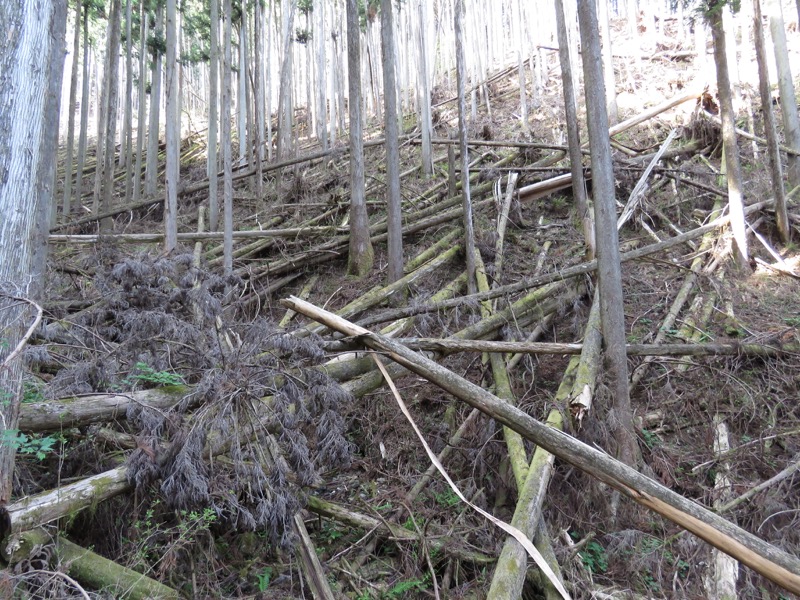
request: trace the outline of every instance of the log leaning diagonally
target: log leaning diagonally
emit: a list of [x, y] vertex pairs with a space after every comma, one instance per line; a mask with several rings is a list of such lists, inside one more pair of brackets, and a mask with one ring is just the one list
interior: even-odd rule
[[659, 484], [602, 452], [583, 443], [571, 436], [547, 426], [474, 384], [456, 375], [445, 368], [397, 343], [355, 325], [307, 302], [292, 297], [283, 301], [285, 305], [344, 334], [357, 337], [369, 348], [386, 353], [393, 360], [511, 428], [564, 461], [588, 473], [616, 489], [629, 498], [667, 518], [738, 560], [792, 593], [800, 593], [800, 560], [726, 520], [713, 512]]

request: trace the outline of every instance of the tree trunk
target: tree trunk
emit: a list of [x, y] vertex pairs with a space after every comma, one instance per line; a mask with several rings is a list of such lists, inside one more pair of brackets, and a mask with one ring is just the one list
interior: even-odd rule
[[[6, 27], [0, 51], [0, 68], [5, 84], [0, 87], [0, 181], [0, 214], [16, 218], [0, 218], [0, 281], [4, 282], [3, 293], [0, 297], [0, 329], [3, 333], [3, 344], [0, 348], [0, 395], [0, 436], [7, 440], [16, 440], [18, 417], [22, 391], [22, 362], [20, 357], [11, 355], [23, 339], [23, 332], [33, 322], [30, 304], [9, 297], [27, 297], [29, 291], [36, 220], [42, 206], [48, 199], [37, 194], [37, 178], [43, 159], [55, 163], [56, 156], [44, 157], [41, 151], [46, 142], [45, 112], [51, 73], [51, 46], [55, 41], [51, 27], [55, 27], [55, 7], [50, 0], [24, 0], [20, 2], [0, 2], [0, 20]], [[11, 442], [0, 444], [0, 538], [5, 537], [7, 517], [5, 507], [11, 498], [16, 446]]]
[[[160, 131], [160, 101], [162, 76], [161, 71], [162, 55], [158, 47], [153, 47], [153, 64], [151, 81], [150, 104], [150, 115], [148, 133], [148, 146], [146, 156], [146, 167], [145, 196], [155, 196], [157, 188], [159, 139]], [[162, 3], [157, 3], [155, 36], [160, 39], [163, 35], [163, 7]]]
[[78, 79], [78, 71], [81, 27], [81, 2], [75, 2], [75, 25], [70, 90], [68, 112], [67, 153], [64, 172], [63, 216], [66, 221], [71, 211], [72, 176], [73, 168], [73, 154], [75, 122], [75, 115]]
[[360, 49], [360, 32], [357, 0], [346, 0], [349, 103], [350, 180], [351, 184], [350, 217], [350, 233], [348, 263], [348, 273], [358, 277], [363, 277], [371, 271], [373, 264], [373, 250], [370, 237], [369, 224], [365, 198], [365, 184], [363, 142], [362, 111], [363, 106], [361, 86]]
[[606, 361], [608, 365], [613, 402], [610, 424], [617, 446], [617, 456], [626, 464], [635, 467], [640, 463], [640, 454], [633, 426], [633, 418], [628, 389], [628, 374], [625, 347], [626, 340], [619, 246], [616, 222], [615, 192], [613, 166], [611, 158], [600, 46], [596, 8], [593, 0], [578, 0], [578, 14], [581, 39], [587, 113], [587, 122], [590, 146], [595, 217], [595, 235], [597, 244], [598, 272], [601, 306], [601, 319]]
[[[105, 212], [112, 208], [114, 191], [114, 175], [116, 160], [116, 142], [119, 84], [119, 51], [121, 32], [121, 7], [120, 0], [112, 0], [109, 18], [109, 42], [108, 46], [109, 56], [107, 61], [108, 71], [104, 74], [106, 91], [104, 93], [106, 108], [105, 128], [99, 138], [100, 144], [104, 148], [102, 164], [102, 168], [99, 172], [101, 182], [99, 212]], [[108, 232], [111, 228], [111, 219], [100, 219], [100, 232]]]
[[283, 55], [280, 76], [278, 120], [278, 136], [277, 151], [279, 159], [288, 157], [293, 148], [292, 137], [292, 91], [291, 80], [292, 76], [293, 30], [294, 15], [297, 4], [296, 0], [285, 0], [281, 6], [283, 21]]
[[466, 77], [466, 63], [464, 53], [463, 26], [464, 5], [463, 0], [456, 0], [454, 8], [454, 25], [455, 35], [459, 125], [458, 132], [459, 139], [463, 210], [463, 219], [465, 239], [468, 293], [472, 294], [477, 291], [475, 275], [475, 246], [469, 178], [469, 155], [467, 142], [465, 85]]
[[709, 21], [714, 45], [714, 58], [717, 74], [718, 96], [720, 103], [720, 115], [722, 123], [722, 134], [731, 224], [737, 261], [743, 269], [748, 269], [748, 253], [744, 214], [743, 198], [741, 189], [742, 175], [735, 129], [735, 118], [726, 51], [726, 38], [723, 26], [722, 12], [726, 6], [718, 4], [710, 7]]
[[425, 0], [421, 0], [418, 8], [419, 16], [419, 57], [420, 95], [422, 142], [422, 170], [425, 177], [430, 177], [433, 173], [433, 155], [431, 141], [433, 133], [431, 110], [430, 80], [428, 52], [427, 20], [425, 16], [428, 9], [428, 4]]
[[170, 253], [177, 245], [177, 202], [178, 182], [180, 175], [179, 155], [180, 141], [180, 100], [178, 82], [179, 73], [177, 67], [177, 0], [167, 0], [166, 33], [166, 171], [166, 197], [164, 214], [165, 236], [165, 250]]
[[[796, 151], [800, 151], [800, 119], [798, 115], [797, 103], [788, 52], [785, 28], [782, 13], [780, 0], [767, 0], [767, 9], [777, 69], [781, 109], [786, 145]], [[788, 167], [788, 178], [791, 190], [800, 185], [800, 156], [790, 154], [787, 159]]]
[[147, 84], [146, 57], [148, 26], [148, 15], [145, 2], [141, 2], [140, 13], [140, 46], [138, 70], [139, 77], [138, 94], [137, 137], [136, 162], [133, 177], [133, 197], [135, 202], [141, 199], [142, 183], [142, 168], [145, 138], [147, 131], [146, 125], [147, 105]]
[[327, 35], [325, 25], [325, 2], [317, 2], [314, 7], [313, 13], [314, 19], [314, 27], [313, 38], [316, 49], [316, 135], [324, 151], [328, 148], [328, 140], [327, 129], [328, 125], [327, 108], [326, 49], [326, 41]]
[[219, 100], [219, 0], [210, 0], [210, 34], [209, 109], [207, 171], [209, 182], [209, 231], [218, 231], [219, 208], [218, 195], [218, 181], [217, 176], [219, 168], [218, 161], [218, 150]]
[[255, 119], [254, 123], [255, 133], [255, 139], [256, 185], [255, 190], [256, 196], [260, 201], [263, 196], [263, 172], [265, 117], [264, 112], [264, 95], [265, 85], [263, 72], [264, 5], [259, 1], [254, 7], [254, 56], [255, 60], [254, 69], [255, 107]]
[[384, 95], [384, 118], [386, 154], [386, 198], [388, 229], [388, 283], [392, 283], [403, 277], [403, 252], [399, 162], [399, 132], [397, 106], [397, 89], [395, 63], [395, 37], [392, 0], [381, 0], [381, 42], [383, 65]]
[[562, 85], [565, 109], [568, 147], [570, 162], [572, 191], [577, 213], [582, 223], [584, 236], [590, 259], [594, 257], [596, 251], [595, 242], [593, 220], [587, 199], [587, 194], [583, 169], [579, 125], [576, 101], [577, 94], [574, 85], [573, 67], [578, 67], [571, 64], [570, 42], [566, 25], [563, 0], [555, 0], [556, 23], [559, 48], [559, 55], [562, 73]]
[[124, 204], [130, 203], [132, 194], [133, 175], [132, 171], [133, 163], [132, 102], [133, 92], [133, 67], [132, 34], [132, 6], [133, 0], [126, 0], [126, 57], [126, 80], [122, 145], [120, 157], [120, 165], [126, 169], [125, 186], [125, 195]]
[[616, 96], [615, 81], [611, 38], [609, 20], [609, 8], [608, 4], [609, 0], [598, 0], [599, 12], [599, 23], [601, 31], [602, 41], [602, 53], [604, 81], [606, 92], [606, 106], [609, 124], [614, 126], [619, 120]]
[[90, 81], [89, 58], [88, 23], [88, 10], [85, 9], [83, 15], [83, 59], [80, 126], [76, 172], [76, 202], [79, 208], [82, 202], [83, 172], [84, 167], [87, 141], [88, 119], [88, 112], [90, 100]]
[[223, 68], [222, 91], [222, 108], [221, 112], [222, 128], [221, 143], [223, 155], [224, 227], [223, 256], [223, 267], [226, 274], [232, 273], [232, 264], [233, 242], [232, 238], [233, 224], [233, 191], [232, 168], [231, 131], [231, 95], [232, 73], [231, 25], [232, 11], [231, 0], [223, 0]]
[[761, 0], [753, 0], [754, 13], [753, 18], [755, 50], [759, 73], [759, 88], [764, 124], [765, 136], [767, 143], [772, 180], [773, 193], [775, 198], [775, 207], [777, 226], [781, 240], [785, 245], [791, 241], [791, 229], [788, 219], [784, 189], [781, 158], [779, 153], [777, 132], [770, 88], [762, 20]]

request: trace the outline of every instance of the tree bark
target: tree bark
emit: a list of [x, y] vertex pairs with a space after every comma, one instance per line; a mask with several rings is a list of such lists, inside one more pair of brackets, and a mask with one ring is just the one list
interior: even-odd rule
[[466, 254], [466, 264], [468, 291], [471, 295], [477, 291], [475, 275], [476, 271], [475, 258], [475, 244], [473, 224], [472, 206], [469, 181], [469, 158], [466, 129], [466, 104], [465, 93], [466, 63], [464, 53], [463, 26], [463, 19], [464, 7], [463, 0], [456, 0], [454, 8], [454, 24], [455, 34], [459, 124], [458, 133], [459, 138], [463, 209], [463, 218]]
[[294, 14], [296, 9], [297, 0], [286, 0], [280, 5], [283, 19], [283, 53], [280, 76], [278, 119], [278, 138], [277, 149], [278, 159], [287, 158], [293, 149], [292, 130], [292, 121], [293, 117], [291, 79], [292, 75], [293, 31]]
[[759, 72], [759, 90], [764, 123], [764, 127], [771, 172], [773, 193], [775, 200], [775, 207], [777, 227], [781, 240], [785, 245], [791, 241], [791, 227], [788, 221], [786, 202], [784, 190], [782, 167], [774, 113], [772, 105], [763, 28], [761, 4], [761, 0], [753, 0], [754, 13], [753, 20], [756, 59]]
[[[796, 151], [800, 151], [800, 123], [794, 85], [788, 53], [786, 35], [780, 0], [767, 0], [767, 8], [777, 70], [781, 109], [786, 145]], [[787, 158], [788, 166], [788, 178], [792, 190], [800, 184], [800, 156], [790, 154]], [[800, 12], [800, 3], [798, 7]]]
[[233, 255], [233, 189], [232, 166], [231, 131], [231, 96], [232, 74], [231, 24], [232, 12], [231, 0], [223, 0], [223, 55], [222, 108], [221, 112], [222, 128], [221, 144], [223, 153], [223, 168], [224, 214], [223, 269], [226, 274], [232, 273]]
[[369, 224], [365, 196], [365, 186], [362, 115], [363, 104], [361, 86], [360, 45], [360, 33], [357, 0], [346, 0], [349, 103], [350, 187], [351, 194], [350, 205], [350, 233], [348, 263], [348, 273], [362, 278], [372, 270], [374, 256], [370, 237]]
[[717, 75], [718, 96], [720, 103], [725, 171], [728, 190], [729, 210], [731, 217], [731, 228], [734, 240], [734, 252], [741, 269], [749, 269], [747, 241], [743, 202], [741, 166], [735, 129], [735, 118], [731, 85], [726, 52], [726, 37], [723, 25], [723, 11], [726, 5], [718, 0], [711, 0], [708, 17], [714, 45], [714, 58]]
[[[150, 103], [150, 114], [146, 160], [145, 196], [156, 196], [158, 172], [158, 159], [160, 128], [160, 104], [162, 73], [162, 54], [157, 45], [152, 48], [154, 54], [151, 80]], [[156, 21], [155, 36], [158, 40], [163, 37], [164, 6], [159, 2], [156, 9]]]
[[83, 18], [83, 56], [82, 79], [81, 105], [80, 128], [78, 147], [78, 153], [76, 171], [76, 186], [75, 190], [76, 204], [80, 207], [82, 203], [83, 173], [85, 158], [87, 141], [88, 119], [88, 112], [90, 100], [90, 85], [89, 57], [90, 49], [88, 39], [88, 7], [84, 7]]
[[209, 101], [208, 149], [207, 164], [207, 172], [209, 180], [209, 231], [218, 231], [219, 209], [218, 193], [219, 189], [217, 176], [219, 168], [218, 161], [218, 153], [219, 99], [219, 64], [220, 60], [219, 43], [219, 0], [210, 0], [210, 38]]
[[132, 34], [132, 6], [133, 0], [126, 0], [126, 41], [125, 45], [126, 53], [126, 80], [125, 93], [124, 116], [122, 138], [122, 147], [120, 157], [120, 165], [126, 169], [125, 185], [125, 193], [124, 204], [131, 202], [133, 178], [133, 159], [132, 106], [133, 88], [133, 57]]
[[633, 417], [628, 388], [627, 358], [624, 350], [626, 339], [620, 256], [616, 220], [615, 190], [613, 167], [611, 158], [601, 56], [595, 4], [593, 0], [578, 0], [578, 11], [585, 82], [588, 133], [590, 145], [595, 216], [595, 235], [597, 243], [598, 271], [605, 359], [608, 365], [613, 401], [609, 421], [617, 446], [617, 455], [622, 462], [634, 468], [639, 465], [641, 458], [633, 423]]
[[146, 64], [148, 25], [148, 15], [145, 2], [141, 2], [140, 13], [140, 45], [138, 71], [139, 76], [138, 95], [137, 136], [137, 142], [135, 166], [133, 174], [133, 198], [136, 202], [141, 199], [142, 185], [142, 169], [147, 129], [146, 125], [147, 105], [147, 75]]
[[67, 145], [66, 149], [67, 153], [64, 171], [64, 180], [63, 213], [64, 219], [67, 220], [71, 210], [73, 159], [75, 124], [75, 115], [77, 95], [81, 23], [81, 2], [75, 2], [75, 27], [73, 49], [68, 115]]
[[179, 77], [177, 61], [178, 32], [177, 27], [177, 0], [167, 0], [166, 7], [166, 80], [166, 195], [164, 215], [165, 237], [165, 250], [170, 253], [177, 245], [177, 203], [178, 183], [180, 175], [179, 153], [180, 141], [180, 112]]
[[0, 323], [4, 343], [0, 347], [0, 434], [5, 443], [0, 444], [0, 538], [5, 537], [7, 521], [5, 507], [11, 498], [16, 446], [12, 440], [16, 439], [22, 390], [22, 364], [20, 356], [7, 360], [22, 339], [23, 333], [31, 321], [29, 304], [12, 298], [28, 296], [35, 239], [32, 235], [45, 198], [37, 193], [37, 177], [43, 160], [56, 161], [56, 156], [44, 157], [41, 150], [46, 145], [45, 114], [51, 74], [51, 50], [55, 40], [56, 8], [51, 0], [24, 0], [20, 2], [0, 2], [0, 21], [5, 27], [3, 42], [0, 46], [0, 71], [3, 82], [0, 89], [0, 214], [15, 217], [0, 219]]
[[388, 268], [387, 277], [388, 283], [392, 283], [403, 277], [403, 251], [400, 183], [399, 131], [397, 105], [397, 90], [395, 57], [395, 38], [392, 0], [381, 0], [381, 41], [384, 89], [384, 116], [386, 159], [386, 206], [388, 221]]

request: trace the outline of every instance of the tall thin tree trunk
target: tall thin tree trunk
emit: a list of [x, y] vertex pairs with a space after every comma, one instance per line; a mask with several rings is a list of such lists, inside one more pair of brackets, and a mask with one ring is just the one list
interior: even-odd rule
[[84, 168], [88, 133], [88, 118], [90, 99], [90, 81], [88, 27], [88, 10], [85, 9], [83, 15], [83, 59], [80, 126], [76, 172], [76, 203], [80, 209], [82, 201], [83, 175]]
[[68, 112], [67, 152], [64, 175], [63, 218], [67, 221], [71, 210], [72, 178], [76, 104], [78, 80], [78, 72], [81, 25], [81, 2], [76, 2], [75, 17], [75, 27], [73, 47], [73, 54]]
[[218, 147], [219, 103], [219, 62], [220, 58], [219, 45], [219, 0], [210, 0], [210, 18], [211, 22], [210, 41], [209, 109], [207, 172], [209, 179], [209, 227], [211, 231], [217, 231], [219, 215], [218, 184]]
[[350, 126], [349, 130], [351, 195], [350, 206], [350, 233], [348, 263], [348, 273], [361, 278], [371, 271], [373, 264], [373, 248], [371, 243], [365, 197], [365, 185], [362, 116], [363, 107], [361, 81], [360, 56], [360, 33], [357, 0], [346, 0], [349, 101], [349, 114]]
[[392, 0], [381, 0], [381, 42], [383, 62], [384, 96], [384, 117], [386, 156], [386, 176], [387, 180], [386, 197], [388, 229], [388, 283], [392, 283], [404, 276], [402, 226], [399, 166], [399, 135], [396, 86], [396, 77], [394, 57], [395, 39]]
[[316, 121], [317, 125], [316, 135], [323, 149], [328, 149], [328, 136], [327, 129], [328, 125], [327, 108], [326, 47], [327, 32], [325, 25], [325, 2], [317, 2], [314, 7], [314, 29], [313, 38], [316, 49]]
[[[148, 133], [148, 144], [146, 158], [145, 195], [151, 197], [156, 195], [158, 172], [158, 159], [160, 124], [160, 103], [162, 75], [161, 71], [162, 55], [159, 49], [154, 47], [154, 53], [151, 83], [150, 104], [150, 115]], [[160, 39], [163, 35], [163, 5], [158, 2], [156, 10], [156, 23], [155, 36]]]
[[254, 83], [255, 91], [255, 140], [256, 154], [255, 158], [256, 164], [256, 197], [260, 200], [263, 196], [263, 172], [265, 117], [264, 112], [264, 88], [263, 65], [264, 7], [261, 2], [257, 2], [254, 8], [254, 50], [255, 62], [254, 67], [255, 79]]
[[609, 20], [609, 11], [608, 0], [599, 0], [599, 22], [602, 38], [602, 49], [604, 81], [606, 92], [606, 106], [610, 125], [616, 124], [619, 120], [616, 96], [615, 78]]
[[476, 292], [477, 286], [475, 275], [475, 247], [469, 179], [469, 158], [466, 127], [466, 106], [465, 91], [466, 69], [464, 52], [463, 25], [464, 5], [463, 0], [456, 0], [454, 11], [454, 20], [456, 55], [456, 64], [459, 125], [458, 129], [462, 188], [464, 229], [466, 245], [466, 256], [468, 291], [471, 295]]
[[738, 262], [743, 269], [748, 269], [748, 254], [742, 190], [741, 188], [742, 176], [735, 129], [735, 119], [731, 84], [729, 76], [726, 48], [726, 38], [723, 25], [722, 10], [724, 6], [710, 6], [709, 20], [714, 46], [714, 59], [716, 67], [718, 94], [720, 105], [720, 115], [722, 123], [722, 132], [731, 225], [735, 246], [734, 251]]
[[[114, 188], [114, 173], [116, 161], [115, 155], [119, 89], [119, 56], [118, 49], [120, 45], [121, 31], [121, 7], [120, 0], [112, 0], [110, 13], [109, 50], [108, 70], [105, 75], [107, 91], [106, 96], [107, 106], [105, 124], [105, 130], [102, 136], [103, 141], [100, 145], [105, 147], [103, 155], [102, 177], [99, 210], [104, 212], [111, 208], [113, 202]], [[100, 221], [100, 232], [108, 232], [111, 227], [111, 218], [105, 218]]]
[[146, 92], [147, 86], [146, 54], [148, 27], [148, 21], [145, 1], [141, 0], [140, 5], [140, 46], [138, 70], [139, 75], [138, 96], [137, 136], [136, 162], [133, 177], [133, 198], [138, 201], [141, 197], [142, 185], [142, 171], [145, 136], [147, 132], [146, 122], [147, 108], [147, 96]]
[[222, 108], [221, 112], [222, 128], [221, 143], [223, 155], [224, 225], [223, 258], [223, 267], [226, 274], [232, 273], [232, 265], [233, 243], [232, 239], [233, 225], [233, 192], [232, 169], [231, 126], [231, 97], [232, 75], [231, 23], [232, 13], [231, 0], [223, 0], [223, 68], [222, 91]]
[[633, 416], [629, 397], [624, 308], [618, 239], [613, 166], [611, 156], [600, 44], [595, 0], [578, 0], [578, 14], [581, 42], [592, 171], [592, 180], [595, 211], [595, 232], [597, 244], [598, 274], [601, 305], [601, 325], [603, 334], [606, 362], [608, 366], [613, 402], [610, 424], [617, 446], [618, 459], [631, 466], [637, 466], [641, 460], [633, 424]]
[[[776, 63], [780, 95], [781, 111], [784, 128], [784, 135], [787, 145], [796, 151], [800, 151], [800, 119], [798, 113], [795, 91], [788, 52], [786, 36], [780, 0], [767, 0], [767, 7]], [[789, 155], [787, 160], [788, 166], [788, 179], [792, 189], [800, 185], [800, 158], [796, 155]]]
[[425, 13], [428, 8], [426, 0], [421, 0], [418, 6], [419, 30], [419, 73], [421, 85], [419, 89], [421, 113], [422, 145], [422, 170], [425, 177], [430, 177], [433, 173], [432, 128], [430, 81], [428, 63], [428, 42], [426, 32], [426, 22]]
[[291, 86], [293, 43], [292, 43], [294, 15], [296, 7], [296, 0], [285, 0], [281, 7], [283, 22], [283, 55], [280, 76], [278, 118], [278, 141], [277, 148], [278, 158], [284, 158], [289, 155], [293, 148], [292, 137], [292, 119], [293, 115], [292, 100], [292, 84]]
[[577, 213], [581, 221], [586, 245], [592, 258], [596, 252], [593, 219], [588, 203], [582, 160], [579, 124], [576, 102], [576, 91], [573, 86], [574, 80], [572, 72], [573, 66], [570, 62], [571, 54], [569, 48], [570, 42], [566, 26], [563, 0], [555, 0], [556, 23], [559, 48], [559, 55], [562, 73], [562, 86], [564, 99], [568, 146], [572, 178], [571, 185]]
[[180, 100], [178, 81], [179, 75], [177, 67], [177, 0], [167, 0], [166, 33], [166, 169], [165, 177], [166, 181], [166, 195], [164, 215], [165, 233], [165, 248], [167, 252], [172, 251], [177, 245], [177, 195], [180, 172], [179, 158], [180, 136], [179, 106]]
[[127, 172], [125, 179], [125, 204], [129, 204], [132, 194], [133, 140], [132, 126], [133, 70], [132, 33], [132, 0], [126, 0], [126, 79], [122, 146], [120, 158], [120, 162]]
[[267, 80], [266, 97], [267, 139], [267, 159], [271, 162], [273, 157], [272, 106], [272, 45], [271, 41], [273, 32], [273, 8], [272, 1], [270, 0], [268, 11], [269, 15], [267, 26], [267, 46], [266, 59], [267, 67], [266, 76]]
[[772, 103], [762, 20], [761, 0], [753, 0], [753, 24], [755, 44], [755, 50], [759, 73], [759, 89], [771, 172], [773, 193], [775, 198], [775, 206], [777, 226], [782, 242], [787, 245], [791, 240], [791, 229], [788, 219], [782, 169], [781, 158], [779, 152], [775, 118]]

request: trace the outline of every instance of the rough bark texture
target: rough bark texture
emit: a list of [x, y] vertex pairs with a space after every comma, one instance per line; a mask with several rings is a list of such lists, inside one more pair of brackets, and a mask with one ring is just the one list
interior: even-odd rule
[[360, 277], [370, 272], [373, 265], [374, 255], [370, 237], [368, 217], [365, 198], [365, 183], [363, 145], [362, 105], [360, 51], [360, 33], [357, 0], [346, 0], [347, 20], [347, 39], [349, 103], [350, 184], [351, 197], [350, 204], [350, 232], [348, 266], [348, 273]]
[[78, 152], [76, 170], [77, 173], [75, 195], [76, 199], [76, 203], [79, 207], [82, 201], [83, 171], [85, 159], [87, 140], [89, 97], [89, 53], [88, 30], [88, 12], [86, 9], [83, 14], [83, 56], [82, 79], [80, 130], [78, 146]]
[[218, 191], [218, 158], [219, 90], [219, 0], [210, 0], [210, 17], [211, 21], [210, 36], [209, 102], [208, 152], [207, 163], [207, 172], [209, 179], [209, 231], [218, 231], [219, 210]]
[[[162, 55], [158, 49], [154, 48], [154, 54], [151, 81], [150, 102], [150, 113], [148, 133], [148, 141], [146, 159], [145, 196], [152, 196], [156, 194], [158, 171], [158, 159], [159, 135], [161, 82], [162, 78], [161, 71]], [[159, 37], [163, 35], [163, 5], [159, 3], [156, 10], [156, 24], [155, 35]]]
[[177, 47], [177, 0], [167, 0], [166, 37], [166, 176], [166, 198], [164, 214], [165, 236], [165, 248], [168, 253], [177, 246], [177, 197], [179, 173], [179, 157], [180, 135], [179, 108], [180, 100], [178, 82]]
[[221, 112], [222, 126], [221, 144], [223, 153], [224, 207], [224, 219], [223, 266], [226, 274], [230, 274], [232, 270], [233, 238], [233, 190], [232, 167], [231, 132], [231, 88], [232, 80], [231, 15], [232, 9], [231, 0], [223, 0], [223, 57], [222, 108]]
[[[800, 150], [800, 120], [798, 113], [795, 91], [788, 54], [786, 35], [780, 0], [767, 0], [767, 6], [778, 75], [778, 83], [780, 94], [781, 110], [784, 128], [784, 136], [786, 140], [786, 145], [795, 150]], [[787, 159], [789, 183], [792, 189], [800, 185], [800, 157], [796, 155], [789, 155]]]
[[63, 208], [63, 214], [66, 219], [71, 211], [72, 178], [75, 125], [75, 109], [77, 98], [79, 56], [81, 25], [81, 2], [75, 2], [75, 26], [74, 37], [69, 101], [68, 116], [67, 145], [67, 154], [65, 166]]
[[[776, 203], [775, 208], [778, 232], [783, 242], [788, 243], [791, 239], [791, 229], [788, 219], [784, 189], [781, 158], [779, 151], [775, 117], [772, 105], [762, 20], [761, 0], [753, 0], [753, 26], [756, 58], [759, 72], [759, 90], [764, 124], [765, 136], [767, 143], [774, 195]], [[789, 161], [793, 158], [790, 154]]]
[[384, 96], [384, 114], [387, 170], [386, 174], [387, 184], [386, 196], [388, 228], [388, 282], [391, 283], [403, 277], [403, 255], [399, 152], [399, 131], [397, 105], [397, 87], [394, 56], [395, 56], [395, 42], [392, 0], [381, 0], [381, 43], [383, 66]]
[[454, 25], [455, 31], [459, 122], [458, 134], [459, 138], [462, 193], [463, 218], [465, 241], [468, 291], [472, 294], [477, 291], [475, 275], [476, 269], [474, 256], [475, 248], [472, 208], [469, 180], [469, 159], [466, 129], [466, 106], [465, 93], [466, 63], [464, 53], [463, 28], [463, 15], [464, 9], [463, 0], [457, 0], [454, 9]]
[[[0, 292], [0, 331], [3, 337], [0, 347], [0, 365], [17, 345], [25, 328], [30, 324], [30, 305], [7, 299], [8, 294], [22, 296], [27, 295], [34, 243], [31, 235], [42, 200], [36, 192], [36, 177], [45, 135], [44, 118], [48, 88], [50, 50], [53, 40], [51, 33], [54, 5], [50, 0], [25, 0], [21, 2], [0, 2], [0, 28], [5, 34], [0, 48], [0, 213], [3, 217], [0, 221]], [[10, 440], [16, 436], [22, 383], [21, 359], [17, 358], [0, 368], [0, 493], [0, 535], [2, 535], [4, 507], [11, 498], [14, 467], [15, 445]]]
[[714, 46], [714, 59], [716, 68], [725, 163], [725, 170], [728, 190], [729, 210], [731, 217], [731, 229], [733, 233], [736, 257], [742, 269], [748, 268], [748, 253], [743, 204], [741, 165], [738, 152], [735, 127], [735, 117], [733, 103], [733, 92], [730, 79], [726, 51], [726, 39], [723, 23], [723, 13], [725, 6], [721, 3], [710, 9], [709, 20]]
[[640, 460], [640, 454], [633, 426], [633, 418], [628, 389], [627, 359], [625, 352], [625, 323], [619, 245], [616, 224], [615, 185], [610, 149], [601, 56], [595, 3], [591, 0], [578, 0], [578, 11], [586, 92], [587, 122], [590, 145], [595, 213], [595, 234], [597, 242], [598, 272], [605, 357], [607, 363], [613, 400], [609, 423], [617, 444], [617, 455], [626, 465], [637, 466]]

